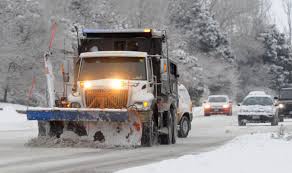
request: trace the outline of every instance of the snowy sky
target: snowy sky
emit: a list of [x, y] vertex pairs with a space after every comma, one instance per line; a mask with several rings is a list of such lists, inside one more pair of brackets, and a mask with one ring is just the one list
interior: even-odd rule
[[283, 33], [284, 29], [285, 27], [286, 29], [287, 18], [283, 10], [282, 0], [271, 0], [272, 2], [271, 15], [272, 19], [272, 23], [278, 24], [277, 25], [278, 27]]

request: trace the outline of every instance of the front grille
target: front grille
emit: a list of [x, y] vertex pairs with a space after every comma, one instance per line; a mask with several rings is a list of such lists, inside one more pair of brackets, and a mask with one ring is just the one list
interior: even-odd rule
[[114, 109], [120, 109], [125, 108], [127, 107], [128, 95], [128, 90], [120, 90], [100, 89], [95, 89], [93, 90], [86, 90], [85, 93], [85, 97], [86, 107], [89, 108], [98, 108], [105, 109], [103, 108]]

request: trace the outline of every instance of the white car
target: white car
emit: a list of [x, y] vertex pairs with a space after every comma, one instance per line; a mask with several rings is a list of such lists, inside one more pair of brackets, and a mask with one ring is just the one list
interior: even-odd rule
[[273, 98], [269, 95], [263, 93], [259, 93], [257, 94], [252, 94], [245, 97], [242, 103], [242, 104], [237, 105], [239, 106], [238, 117], [238, 122], [239, 126], [244, 126], [248, 123], [265, 123], [269, 122], [273, 126], [279, 125], [278, 124], [279, 120], [278, 116], [278, 112], [274, 104], [274, 102]]
[[189, 94], [187, 89], [186, 89], [184, 85], [180, 84], [179, 85], [178, 91], [179, 99], [179, 105], [177, 111], [178, 132], [178, 137], [184, 138], [188, 136], [188, 134], [191, 129], [191, 122], [193, 118], [192, 111], [192, 102]]

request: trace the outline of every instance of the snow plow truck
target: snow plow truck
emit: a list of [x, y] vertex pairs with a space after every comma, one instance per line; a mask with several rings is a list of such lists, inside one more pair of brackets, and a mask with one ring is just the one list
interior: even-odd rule
[[[44, 59], [47, 73], [46, 73], [49, 97], [49, 108], [27, 108], [27, 120], [37, 120], [39, 127], [39, 137], [55, 137], [60, 138], [65, 131], [71, 131], [81, 137], [86, 137], [93, 142], [108, 146], [151, 146], [155, 144], [172, 144], [176, 143], [177, 130], [177, 122], [176, 117], [178, 102], [178, 72], [177, 65], [168, 58], [168, 51], [167, 36], [165, 31], [161, 31], [150, 29], [124, 30], [107, 30], [83, 29], [81, 34], [77, 31], [78, 51], [77, 55], [71, 63], [64, 61], [63, 78], [65, 86], [72, 86], [64, 97], [57, 99], [54, 86], [54, 77], [49, 53], [45, 54]], [[73, 68], [69, 67], [73, 64]]]

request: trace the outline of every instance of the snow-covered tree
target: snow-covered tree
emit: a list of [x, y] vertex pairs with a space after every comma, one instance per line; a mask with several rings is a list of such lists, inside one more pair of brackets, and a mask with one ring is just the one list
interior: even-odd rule
[[292, 51], [291, 46], [288, 45], [288, 42], [285, 36], [285, 34], [279, 32], [279, 31], [274, 25], [270, 27], [263, 33], [260, 35], [265, 38], [264, 39], [265, 49], [266, 51], [263, 57], [265, 63], [266, 63], [271, 65], [270, 70], [270, 74], [273, 75], [273, 81], [271, 82], [271, 86], [273, 89], [277, 89], [282, 86], [288, 83], [292, 83], [292, 75], [291, 71], [292, 67]]
[[181, 31], [181, 32], [188, 41], [190, 49], [197, 48], [200, 50], [207, 52], [215, 52], [219, 54], [216, 56], [223, 57], [231, 61], [235, 58], [226, 35], [221, 31], [218, 23], [213, 17], [210, 13], [208, 9], [203, 8], [202, 3], [198, 0], [193, 0], [189, 1], [177, 1], [175, 6], [174, 4], [172, 9], [173, 13], [171, 17], [171, 22], [177, 29]]

